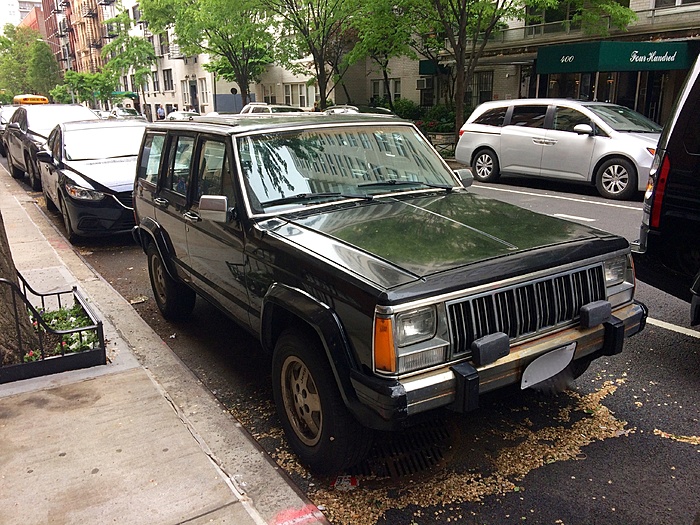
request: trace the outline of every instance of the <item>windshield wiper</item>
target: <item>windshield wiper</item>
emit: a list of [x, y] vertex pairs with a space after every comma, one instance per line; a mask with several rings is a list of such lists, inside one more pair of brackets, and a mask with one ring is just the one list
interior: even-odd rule
[[447, 192], [451, 192], [454, 187], [449, 185], [443, 184], [437, 184], [419, 181], [402, 181], [394, 179], [388, 179], [390, 180], [365, 183], [360, 184], [356, 187], [368, 187], [387, 186], [385, 185], [393, 186], [402, 185], [400, 186], [408, 185], [417, 186], [415, 185], [423, 186], [431, 188], [442, 189], [446, 190]]
[[262, 202], [261, 205], [265, 207], [272, 206], [299, 203], [307, 201], [313, 201], [318, 199], [322, 200], [331, 197], [351, 198], [371, 200], [373, 197], [369, 195], [349, 194], [338, 192], [324, 192], [322, 193], [301, 193], [294, 195], [271, 200], [270, 201]]

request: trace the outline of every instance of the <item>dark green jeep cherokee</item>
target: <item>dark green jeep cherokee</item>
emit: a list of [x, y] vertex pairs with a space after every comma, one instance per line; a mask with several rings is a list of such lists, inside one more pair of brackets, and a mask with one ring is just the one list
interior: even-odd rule
[[274, 399], [289, 442], [302, 461], [317, 472], [333, 472], [361, 461], [371, 445], [373, 429], [396, 430], [411, 424], [423, 413], [443, 407], [464, 413], [477, 408], [480, 394], [514, 384], [526, 388], [565, 372], [578, 377], [595, 357], [620, 353], [624, 338], [643, 329], [647, 309], [633, 300], [635, 281], [628, 242], [621, 237], [484, 198], [467, 191], [472, 176], [467, 170], [453, 172], [412, 123], [383, 115], [303, 114], [254, 118], [203, 118], [190, 122], [156, 123], [146, 129], [134, 190], [135, 236], [145, 251], [155, 298], [164, 316], [172, 320], [190, 314], [197, 293], [251, 331], [272, 354]]

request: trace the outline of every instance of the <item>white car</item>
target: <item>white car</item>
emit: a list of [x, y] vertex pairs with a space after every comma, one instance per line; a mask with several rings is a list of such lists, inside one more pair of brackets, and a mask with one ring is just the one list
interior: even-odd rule
[[640, 114], [626, 107], [608, 103], [579, 101], [564, 99], [519, 99], [487, 102], [477, 107], [460, 130], [460, 137], [455, 152], [456, 160], [473, 168], [474, 179], [484, 182], [493, 182], [503, 173], [555, 179], [594, 184], [601, 196], [612, 199], [628, 199], [636, 192], [646, 190], [649, 172], [662, 127]]

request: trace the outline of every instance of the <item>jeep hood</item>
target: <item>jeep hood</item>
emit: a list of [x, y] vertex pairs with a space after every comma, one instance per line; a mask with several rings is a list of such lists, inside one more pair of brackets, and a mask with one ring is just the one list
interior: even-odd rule
[[[294, 218], [286, 222], [267, 225], [289, 242], [360, 275], [382, 287], [389, 288], [463, 267], [474, 267], [485, 261], [509, 257], [511, 271], [533, 271], [587, 258], [627, 247], [627, 240], [587, 226], [535, 213], [515, 206], [462, 191], [445, 194], [396, 199], [384, 198], [353, 207], [325, 209], [321, 212]], [[537, 250], [528, 263], [521, 255]], [[504, 265], [498, 265], [505, 274]], [[503, 273], [495, 278], [507, 277]]]

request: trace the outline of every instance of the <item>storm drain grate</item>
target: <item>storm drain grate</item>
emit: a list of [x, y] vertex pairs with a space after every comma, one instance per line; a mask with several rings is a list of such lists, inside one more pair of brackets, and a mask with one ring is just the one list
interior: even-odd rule
[[379, 477], [388, 477], [394, 479], [423, 472], [436, 466], [444, 461], [446, 452], [449, 448], [449, 442], [450, 434], [446, 424], [442, 421], [431, 421], [400, 431], [378, 436], [369, 455], [361, 464], [357, 466], [355, 474], [372, 475]]

